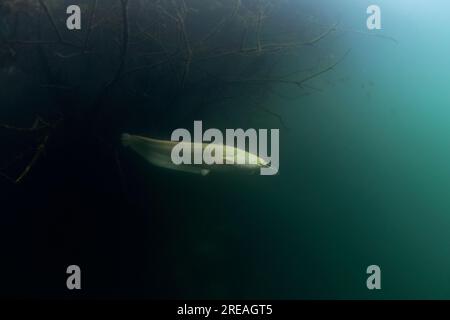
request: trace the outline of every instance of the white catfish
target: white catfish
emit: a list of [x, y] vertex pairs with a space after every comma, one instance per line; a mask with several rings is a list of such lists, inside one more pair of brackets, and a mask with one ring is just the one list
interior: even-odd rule
[[[241, 149], [226, 145], [218, 145], [223, 148], [223, 164], [182, 164], [178, 165], [173, 163], [171, 156], [172, 150], [177, 144], [188, 144], [193, 153], [194, 148], [202, 147], [202, 151], [210, 144], [191, 142], [182, 142], [161, 140], [149, 138], [141, 136], [127, 134], [123, 134], [121, 139], [124, 146], [129, 147], [152, 164], [156, 166], [174, 170], [199, 174], [204, 176], [208, 174], [212, 171], [220, 171], [224, 172], [237, 171], [252, 173], [257, 172], [260, 168], [269, 166], [268, 162], [256, 155]], [[227, 164], [227, 160], [230, 160], [227, 154], [234, 154], [234, 164]], [[245, 162], [245, 164], [240, 164], [240, 162]]]

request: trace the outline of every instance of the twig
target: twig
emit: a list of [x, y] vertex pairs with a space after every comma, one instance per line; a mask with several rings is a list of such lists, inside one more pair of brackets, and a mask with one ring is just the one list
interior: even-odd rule
[[195, 61], [200, 61], [220, 57], [231, 55], [247, 55], [267, 53], [275, 53], [283, 50], [287, 50], [294, 49], [300, 47], [304, 47], [313, 45], [322, 40], [334, 31], [336, 30], [337, 23], [318, 36], [310, 40], [306, 41], [302, 41], [282, 43], [275, 43], [263, 44], [261, 40], [261, 44], [255, 47], [247, 48], [244, 47], [247, 31], [244, 31], [244, 35], [241, 41], [241, 44], [239, 49], [218, 52], [212, 55], [204, 56], [200, 56], [195, 59]]
[[92, 5], [91, 12], [90, 17], [89, 15], [88, 27], [86, 37], [84, 43], [84, 51], [86, 52], [88, 48], [89, 44], [89, 42], [92, 32], [92, 27], [96, 12], [98, 4], [98, 0], [94, 0]]
[[342, 58], [338, 60], [331, 65], [312, 74], [300, 80], [292, 80], [284, 79], [279, 77], [271, 78], [265, 78], [243, 79], [239, 79], [228, 81], [234, 84], [234, 82], [241, 83], [265, 83], [269, 82], [289, 84], [293, 84], [303, 88], [304, 83], [313, 79], [333, 69], [341, 62], [346, 58], [349, 53], [350, 53], [351, 49], [344, 54]]
[[262, 106], [257, 107], [257, 108], [273, 116], [278, 119], [278, 120], [283, 127], [288, 131], [290, 131], [290, 128], [287, 126], [286, 125], [281, 115]]
[[44, 153], [47, 142], [49, 138], [49, 134], [47, 134], [44, 138], [42, 142], [37, 146], [36, 152], [30, 162], [19, 176], [15, 181], [16, 184], [18, 184], [29, 174], [31, 170], [38, 160], [42, 155]]
[[128, 50], [129, 36], [129, 28], [128, 7], [128, 0], [121, 0], [121, 9], [123, 22], [122, 35], [122, 44], [121, 49], [120, 64], [117, 73], [116, 77], [118, 77], [123, 71], [125, 67], [126, 59]]
[[219, 21], [215, 27], [213, 27], [211, 31], [200, 41], [199, 45], [201, 45], [207, 41], [221, 31], [227, 22], [233, 20], [234, 18], [237, 14], [241, 6], [241, 0], [236, 0], [235, 6], [232, 12], [229, 16], [224, 17], [221, 21]]
[[336, 31], [336, 28], [339, 24], [339, 22], [338, 22], [335, 24], [330, 28], [323, 33], [321, 34], [315, 38], [309, 41], [303, 43], [303, 45], [313, 45], [326, 37], [333, 32]]
[[386, 35], [375, 33], [366, 32], [358, 30], [353, 29], [341, 28], [339, 30], [347, 31], [356, 33], [369, 36], [376, 37], [381, 39], [385, 39], [391, 41], [397, 45], [399, 44], [399, 41], [393, 37]]
[[101, 94], [99, 98], [101, 100], [108, 91], [120, 80], [123, 75], [126, 63], [127, 54], [128, 50], [129, 38], [129, 31], [128, 8], [128, 0], [120, 0], [121, 4], [122, 22], [123, 26], [122, 27], [122, 39], [120, 51], [120, 59], [119, 66], [112, 80], [106, 85]]
[[[399, 43], [399, 41], [395, 38], [391, 36], [377, 33], [373, 32], [368, 32], [350, 28], [340, 27], [336, 27], [335, 31], [351, 32], [360, 34], [368, 36], [375, 37], [382, 39], [388, 40], [398, 45]], [[319, 23], [314, 23], [319, 26], [323, 26], [323, 25]]]
[[[30, 172], [39, 159], [43, 154], [50, 136], [51, 130], [55, 128], [63, 119], [61, 118], [52, 123], [46, 121], [39, 116], [37, 116], [33, 124], [30, 128], [23, 128], [7, 125], [2, 124], [0, 127], [5, 129], [23, 132], [35, 132], [40, 131], [44, 129], [48, 130], [43, 138], [35, 150], [34, 154], [31, 160], [25, 168], [16, 179], [14, 179], [4, 173], [0, 172], [0, 175], [15, 184], [19, 184]], [[13, 164], [11, 164], [1, 169], [2, 171]], [[18, 160], [24, 158], [21, 156], [16, 158]]]
[[[190, 71], [190, 66], [192, 62], [193, 50], [190, 42], [188, 36], [185, 23], [185, 11], [181, 11], [176, 4], [175, 1], [172, 1], [175, 7], [177, 15], [177, 21], [180, 28], [182, 37], [186, 51], [186, 55], [184, 67], [181, 80], [181, 88], [184, 88], [187, 79]], [[184, 1], [182, 0], [185, 9], [186, 7]]]
[[301, 87], [303, 84], [304, 83], [325, 73], [332, 70], [346, 58], [351, 51], [351, 49], [349, 49], [341, 58], [331, 65], [301, 80], [296, 82], [297, 85]]
[[169, 63], [173, 73], [174, 73], [178, 81], [180, 81], [179, 76], [172, 58], [174, 56], [172, 55], [171, 55], [166, 47], [163, 42], [151, 33], [144, 30], [142, 30], [139, 26], [137, 27], [141, 29], [141, 31], [145, 36], [154, 41], [160, 46], [164, 55]]
[[33, 124], [30, 128], [25, 128], [13, 126], [5, 124], [0, 124], [0, 128], [17, 131], [26, 132], [33, 132], [48, 128], [50, 127], [50, 124], [46, 122], [41, 118], [38, 116]]
[[50, 22], [50, 23], [56, 34], [57, 40], [53, 41], [38, 41], [16, 40], [12, 40], [6, 41], [11, 44], [24, 45], [62, 45], [69, 46], [77, 48], [83, 48], [83, 46], [67, 41], [63, 37], [60, 31], [57, 26], [48, 6], [43, 0], [38, 0], [39, 4], [43, 9]]

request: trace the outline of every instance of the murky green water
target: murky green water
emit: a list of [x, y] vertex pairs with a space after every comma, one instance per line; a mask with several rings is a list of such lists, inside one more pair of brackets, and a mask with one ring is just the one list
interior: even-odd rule
[[[187, 15], [186, 26], [193, 55], [189, 57], [185, 41], [164, 37], [170, 28], [163, 13], [153, 14], [149, 1], [129, 1], [130, 37], [123, 73], [134, 71], [119, 81], [114, 77], [120, 60], [121, 34], [120, 5], [109, 7], [100, 0], [90, 42], [94, 49], [92, 54], [71, 56], [78, 50], [62, 45], [26, 45], [7, 42], [16, 39], [37, 40], [37, 20], [20, 13], [17, 34], [12, 34], [13, 17], [4, 14], [0, 108], [1, 123], [30, 128], [37, 115], [54, 124], [45, 153], [18, 186], [5, 179], [0, 183], [4, 204], [0, 226], [3, 254], [0, 270], [9, 277], [0, 291], [1, 295], [65, 296], [65, 268], [70, 264], [80, 264], [85, 275], [85, 295], [95, 297], [208, 298], [340, 299], [351, 298], [450, 298], [450, 128], [448, 119], [450, 115], [450, 34], [447, 1], [376, 1], [382, 13], [382, 30], [366, 30], [366, 9], [373, 1], [244, 1], [234, 17], [231, 0], [208, 4], [185, 0], [195, 10], [177, 12]], [[280, 128], [280, 168], [278, 176], [212, 174], [204, 177], [155, 168], [119, 145], [119, 134], [126, 132], [168, 139], [175, 128], [182, 127], [192, 130], [193, 120], [202, 120], [206, 128]], [[47, 134], [18, 132], [1, 128], [3, 172], [15, 179], [33, 158], [33, 151]], [[335, 29], [317, 42], [288, 50], [264, 51], [264, 44], [301, 42], [317, 38], [338, 22]], [[366, 289], [366, 267], [373, 264], [381, 266], [382, 290]], [[258, 5], [268, 4], [259, 38], [263, 46], [261, 53], [240, 52], [228, 58], [229, 50], [257, 49]], [[337, 62], [336, 67], [304, 83], [303, 87], [281, 81], [282, 74], [296, 82]], [[212, 23], [231, 14], [230, 19], [244, 19], [245, 23], [230, 22], [216, 34]], [[52, 27], [41, 8], [42, 37], [52, 40]], [[49, 4], [54, 16], [64, 21], [64, 1]], [[86, 33], [75, 36], [64, 29], [64, 38], [79, 43]], [[206, 49], [194, 44], [210, 33], [211, 43]], [[133, 70], [162, 60], [163, 64], [140, 73]], [[276, 79], [254, 85], [241, 80]], [[242, 46], [243, 26], [247, 25], [246, 46]], [[83, 12], [89, 12], [89, 1], [81, 1]], [[12, 60], [5, 43], [18, 54]], [[174, 7], [167, 6], [168, 13], [177, 13]]]

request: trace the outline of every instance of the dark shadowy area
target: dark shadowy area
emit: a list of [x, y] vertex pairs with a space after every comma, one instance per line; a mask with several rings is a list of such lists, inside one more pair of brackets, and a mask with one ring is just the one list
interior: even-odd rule
[[[314, 9], [285, 1], [255, 0], [225, 0], [219, 1], [179, 0], [163, 1], [153, 0], [76, 1], [82, 9], [82, 31], [70, 31], [65, 27], [66, 7], [75, 1], [3, 0], [0, 4], [0, 181], [1, 201], [0, 246], [2, 254], [0, 296], [35, 297], [259, 298], [272, 296], [269, 292], [288, 293], [288, 280], [267, 280], [263, 292], [261, 279], [283, 277], [283, 265], [263, 263], [266, 249], [275, 250], [268, 241], [264, 225], [256, 223], [251, 212], [265, 213], [276, 209], [268, 200], [272, 185], [256, 178], [200, 177], [170, 172], [151, 167], [119, 145], [119, 136], [123, 131], [168, 139], [173, 129], [180, 127], [191, 128], [193, 120], [210, 120], [211, 126], [252, 127], [252, 116], [262, 116], [267, 125], [285, 126], [281, 115], [263, 105], [276, 86], [292, 87], [300, 94], [319, 90], [308, 85], [309, 81], [333, 69], [346, 55], [327, 60], [316, 46], [329, 38], [338, 30], [335, 22], [324, 18], [321, 24], [309, 22], [304, 13]], [[73, 263], [82, 268], [83, 288], [79, 293], [66, 290], [66, 267]], [[215, 113], [222, 114], [217, 121], [210, 117]], [[252, 195], [242, 193], [245, 188], [252, 190]], [[248, 112], [250, 117], [238, 114]]]

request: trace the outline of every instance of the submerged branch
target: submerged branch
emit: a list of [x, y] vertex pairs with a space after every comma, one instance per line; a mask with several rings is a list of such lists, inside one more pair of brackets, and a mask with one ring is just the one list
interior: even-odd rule
[[24, 178], [28, 175], [33, 167], [43, 154], [45, 150], [49, 137], [49, 134], [47, 134], [42, 141], [38, 146], [34, 155], [30, 162], [25, 168], [15, 181], [16, 185], [17, 184], [21, 183]]
[[227, 16], [220, 20], [215, 27], [213, 27], [211, 31], [201, 40], [199, 45], [201, 45], [206, 42], [220, 32], [227, 23], [229, 21], [233, 20], [236, 16], [241, 6], [241, 0], [236, 0], [235, 6], [230, 16]]
[[88, 49], [89, 43], [93, 28], [93, 23], [95, 16], [98, 4], [98, 0], [94, 0], [91, 9], [91, 13], [89, 17], [87, 33], [85, 38], [84, 45], [84, 50], [85, 52], [89, 50]]
[[388, 40], [396, 44], [397, 46], [399, 43], [399, 41], [393, 37], [386, 35], [375, 33], [366, 32], [358, 30], [353, 29], [352, 29], [343, 28], [338, 30], [341, 30], [356, 33], [368, 36], [370, 36], [382, 39]]
[[288, 131], [290, 131], [290, 129], [285, 123], [282, 116], [279, 114], [265, 107], [261, 106], [258, 107], [258, 109], [274, 117], [279, 121], [283, 128], [287, 130]]
[[111, 88], [114, 87], [117, 82], [123, 77], [124, 71], [126, 64], [126, 60], [128, 51], [129, 41], [129, 28], [128, 5], [128, 0], [120, 0], [121, 6], [122, 28], [122, 39], [120, 48], [119, 65], [113, 77], [110, 81], [104, 88], [99, 96], [96, 101], [96, 104], [101, 103], [103, 99], [108, 93]]
[[[40, 52], [41, 62], [39, 67], [47, 73], [47, 79], [41, 87], [54, 89], [57, 103], [71, 101], [74, 105], [83, 99], [76, 100], [74, 89], [100, 89], [89, 97], [91, 106], [68, 111], [66, 117], [73, 116], [72, 121], [79, 121], [81, 126], [87, 126], [100, 135], [102, 140], [109, 134], [114, 138], [116, 128], [109, 124], [98, 128], [103, 118], [99, 116], [102, 111], [108, 112], [106, 119], [111, 120], [119, 109], [106, 110], [106, 103], [109, 97], [124, 78], [136, 73], [143, 72], [124, 82], [123, 91], [132, 89], [133, 84], [145, 91], [154, 90], [154, 101], [166, 103], [166, 83], [175, 84], [174, 91], [171, 85], [167, 92], [177, 99], [168, 99], [170, 104], [194, 100], [199, 96], [209, 103], [203, 103], [193, 111], [200, 113], [206, 105], [234, 99], [241, 99], [242, 95], [253, 94], [253, 89], [246, 91], [229, 84], [258, 84], [266, 94], [277, 84], [295, 85], [301, 88], [319, 90], [306, 83], [335, 68], [348, 54], [327, 66], [305, 69], [278, 76], [265, 67], [284, 53], [296, 53], [303, 47], [314, 46], [328, 37], [337, 29], [338, 23], [331, 26], [317, 28], [312, 37], [295, 38], [285, 35], [265, 38], [274, 2], [263, 0], [246, 1], [236, 0], [225, 6], [228, 0], [223, 0], [203, 6], [203, 1], [167, 0], [139, 1], [138, 10], [145, 8], [144, 3], [152, 10], [150, 17], [151, 23], [145, 22], [140, 28], [139, 23], [133, 24], [130, 14], [134, 9], [129, 0], [116, 0], [113, 5], [105, 4], [106, 12], [99, 13], [103, 8], [98, 0], [91, 0], [86, 21], [87, 30], [83, 38], [69, 37], [55, 19], [51, 9], [56, 2], [49, 0], [36, 0], [41, 13], [38, 18], [46, 19], [46, 37], [41, 37], [41, 25], [38, 26], [39, 36], [36, 40], [6, 40], [12, 37], [16, 38], [15, 33], [1, 43], [21, 45], [37, 45]], [[14, 167], [28, 163], [15, 179], [1, 172], [0, 176], [16, 184], [22, 182], [30, 173], [43, 155], [49, 140], [53, 135], [54, 124], [45, 121], [38, 117], [31, 128], [23, 128], [0, 124], [0, 129], [35, 133], [36, 137], [29, 150], [23, 153], [26, 157], [14, 162]], [[103, 82], [85, 81], [87, 87], [81, 88], [82, 84], [72, 85], [70, 81], [77, 81], [79, 63], [86, 63], [86, 70], [94, 66], [92, 73], [110, 70], [109, 60], [99, 61], [97, 68], [92, 60], [98, 55], [88, 55], [93, 38], [102, 40], [105, 35], [118, 39], [118, 51], [113, 57], [116, 66], [113, 70], [94, 78]], [[193, 3], [212, 15], [203, 21], [212, 21], [210, 30], [202, 31], [198, 22], [193, 21], [190, 14], [200, 12], [194, 8], [188, 7]], [[289, 129], [280, 114], [262, 106], [257, 106], [259, 110], [277, 119], [283, 128]], [[223, 78], [220, 73], [235, 67], [236, 79]], [[80, 55], [87, 60], [76, 60], [68, 70], [63, 70], [63, 64]], [[117, 150], [113, 149], [119, 175], [123, 174]], [[108, 55], [112, 40], [106, 38], [102, 54]], [[208, 59], [232, 56], [228, 61], [209, 63]], [[166, 71], [171, 68], [175, 76], [167, 80]], [[266, 55], [251, 62], [247, 57], [257, 57], [268, 54], [274, 54], [266, 59]], [[108, 17], [95, 22], [99, 15]], [[50, 60], [47, 53], [58, 60]], [[192, 90], [186, 90], [188, 81]], [[122, 104], [124, 99], [113, 102]], [[307, 76], [302, 79], [300, 73]], [[298, 94], [304, 91], [295, 90]]]
[[51, 133], [51, 129], [54, 129], [62, 119], [57, 120], [55, 123], [50, 123], [44, 120], [38, 116], [35, 121], [33, 125], [29, 128], [23, 128], [7, 125], [2, 124], [0, 127], [5, 129], [17, 131], [22, 132], [37, 132], [42, 130], [47, 129], [47, 131], [44, 136], [39, 143], [34, 151], [33, 156], [29, 162], [16, 178], [13, 178], [6, 174], [0, 171], [0, 176], [15, 184], [20, 184], [30, 173], [33, 168], [44, 153]]
[[56, 35], [57, 40], [49, 41], [44, 41], [38, 40], [40, 41], [26, 40], [12, 40], [6, 41], [10, 44], [23, 45], [60, 45], [72, 47], [81, 49], [84, 46], [65, 40], [56, 23], [52, 15], [48, 6], [44, 0], [38, 0], [40, 6], [44, 11]]
[[23, 132], [33, 132], [49, 128], [50, 124], [42, 119], [42, 118], [38, 116], [32, 126], [29, 128], [18, 127], [5, 124], [0, 124], [0, 128], [16, 131]]
[[271, 53], [276, 53], [285, 50], [292, 50], [301, 47], [305, 47], [314, 45], [325, 38], [333, 32], [337, 30], [336, 27], [339, 24], [337, 23], [316, 37], [310, 40], [304, 41], [299, 41], [280, 43], [268, 43], [264, 44], [262, 40], [258, 40], [257, 46], [255, 47], [245, 48], [244, 45], [247, 34], [247, 29], [244, 30], [244, 34], [241, 43], [240, 48], [235, 49], [231, 50], [217, 50], [214, 53], [207, 55], [195, 57], [195, 61], [201, 61], [221, 57], [233, 55], [249, 55]]
[[303, 87], [306, 82], [318, 77], [323, 74], [327, 72], [332, 70], [346, 58], [349, 53], [350, 53], [351, 49], [349, 49], [342, 57], [342, 58], [338, 60], [329, 66], [322, 69], [300, 80], [293, 80], [285, 79], [281, 77], [265, 78], [241, 79], [229, 80], [228, 83], [247, 83], [251, 84], [266, 83], [270, 83], [270, 82], [274, 83], [291, 84], [295, 85], [299, 87]]

